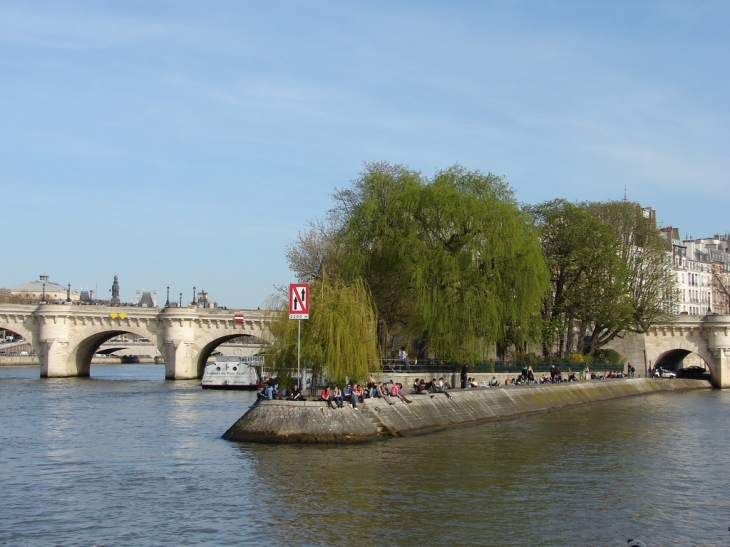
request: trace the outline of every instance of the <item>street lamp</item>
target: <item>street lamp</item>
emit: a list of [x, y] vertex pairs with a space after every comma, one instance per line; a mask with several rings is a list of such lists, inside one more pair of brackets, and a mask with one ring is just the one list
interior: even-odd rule
[[44, 280], [43, 282], [42, 287], [42, 294], [41, 303], [43, 304], [47, 303], [45, 301], [45, 288], [46, 284]]
[[66, 301], [67, 303], [71, 303], [71, 286], [72, 285], [68, 284], [67, 293], [67, 297]]
[[180, 293], [179, 296], [179, 307], [182, 307], [182, 293]]
[[195, 306], [196, 302], [196, 288], [194, 285], [193, 290], [193, 294], [192, 305]]
[[170, 298], [169, 300], [170, 294], [170, 288], [171, 287], [167, 286], [167, 295], [165, 307], [169, 307], [170, 305]]

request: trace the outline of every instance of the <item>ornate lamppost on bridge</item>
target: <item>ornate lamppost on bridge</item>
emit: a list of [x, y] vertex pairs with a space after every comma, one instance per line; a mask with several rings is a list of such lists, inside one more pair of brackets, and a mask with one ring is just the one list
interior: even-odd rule
[[196, 288], [194, 285], [193, 290], [193, 298], [191, 303], [194, 308], [196, 304]]
[[182, 293], [179, 293], [179, 307], [182, 307]]
[[71, 303], [71, 286], [72, 285], [68, 284], [67, 293], [67, 297], [66, 301], [67, 303]]
[[170, 298], [169, 300], [170, 294], [170, 288], [171, 287], [167, 286], [167, 295], [165, 307], [170, 307]]

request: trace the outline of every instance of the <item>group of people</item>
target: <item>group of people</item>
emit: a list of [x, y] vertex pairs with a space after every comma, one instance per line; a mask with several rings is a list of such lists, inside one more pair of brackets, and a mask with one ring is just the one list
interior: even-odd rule
[[446, 389], [450, 389], [451, 386], [441, 376], [437, 381], [435, 377], [428, 381], [424, 378], [415, 378], [413, 384], [411, 393], [415, 394], [422, 393], [431, 393], [440, 392]]
[[609, 371], [604, 373], [591, 373], [591, 379], [596, 379], [600, 380], [604, 379], [627, 378], [630, 376], [620, 371]]
[[403, 387], [401, 383], [388, 384], [381, 382], [376, 382], [371, 378], [372, 381], [367, 384], [367, 390], [363, 390], [359, 384], [347, 385], [344, 390], [340, 390], [339, 386], [335, 385], [331, 387], [328, 385], [324, 387], [318, 398], [319, 401], [324, 401], [332, 408], [343, 408], [346, 401], [354, 410], [358, 410], [358, 405], [361, 405], [365, 397], [382, 397], [384, 398], [395, 397], [400, 399], [408, 403], [412, 402], [401, 393]]
[[264, 376], [263, 382], [259, 385], [258, 392], [258, 398], [268, 400], [279, 399], [283, 398], [287, 400], [296, 401], [306, 401], [297, 383], [293, 383], [292, 386], [288, 386], [282, 390], [280, 390], [277, 380], [268, 376]]
[[[356, 410], [366, 397], [387, 399], [393, 396], [408, 403], [412, 402], [403, 393], [403, 383], [384, 382], [376, 381], [371, 374], [365, 388], [358, 384], [347, 384], [343, 390], [338, 385], [326, 386], [319, 395], [318, 400], [327, 402], [331, 408], [343, 408], [345, 402]], [[518, 376], [505, 379], [504, 385], [522, 385], [571, 382], [578, 380], [577, 374], [569, 371], [569, 377], [565, 380], [559, 365], [551, 365], [550, 370], [537, 378], [531, 366], [525, 366]], [[280, 392], [276, 379], [265, 376], [258, 393], [261, 399], [284, 399], [294, 401], [306, 401], [296, 383]], [[452, 387], [441, 377], [437, 379], [415, 378], [410, 394], [427, 394], [444, 393], [448, 396], [446, 390]], [[488, 382], [484, 380], [480, 381], [467, 375], [468, 368], [465, 364], [461, 372], [461, 389], [496, 387], [500, 386], [500, 382], [494, 375]], [[602, 374], [590, 373], [587, 366], [585, 370], [586, 378], [597, 379], [624, 378], [633, 376], [635, 370], [629, 363], [626, 373], [615, 371]], [[654, 372], [650, 368], [650, 373], [655, 372], [658, 377], [662, 371], [658, 367]]]
[[494, 376], [488, 381], [482, 380], [478, 382], [475, 377], [468, 377], [464, 389], [477, 388], [492, 387], [496, 387], [500, 386], [500, 381]]

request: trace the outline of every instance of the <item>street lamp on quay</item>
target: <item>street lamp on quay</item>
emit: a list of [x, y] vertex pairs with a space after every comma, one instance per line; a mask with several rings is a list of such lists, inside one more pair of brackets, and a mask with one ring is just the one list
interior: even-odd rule
[[165, 307], [170, 307], [170, 288], [171, 287], [167, 286], [167, 295]]
[[182, 293], [179, 293], [179, 307], [182, 307]]
[[193, 298], [191, 303], [193, 307], [195, 306], [196, 302], [196, 288], [194, 285], [193, 290]]

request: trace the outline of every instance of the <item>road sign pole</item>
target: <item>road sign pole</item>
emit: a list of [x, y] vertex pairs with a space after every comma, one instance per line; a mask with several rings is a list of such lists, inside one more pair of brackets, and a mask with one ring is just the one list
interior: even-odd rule
[[309, 284], [290, 284], [289, 291], [289, 318], [294, 319], [298, 321], [297, 363], [297, 375], [300, 388], [303, 392], [306, 385], [305, 377], [306, 369], [302, 375], [301, 366], [301, 320], [309, 318]]

